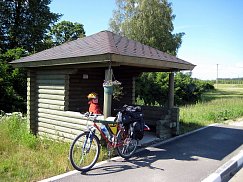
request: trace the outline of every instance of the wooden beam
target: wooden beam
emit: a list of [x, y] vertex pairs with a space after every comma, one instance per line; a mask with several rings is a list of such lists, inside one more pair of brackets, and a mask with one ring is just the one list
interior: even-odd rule
[[135, 93], [136, 87], [135, 89], [136, 82], [135, 84], [136, 77], [133, 77], [132, 80], [132, 104], [135, 104], [136, 100]]
[[174, 73], [173, 72], [169, 74], [169, 106], [168, 104], [169, 108], [173, 108], [174, 106]]

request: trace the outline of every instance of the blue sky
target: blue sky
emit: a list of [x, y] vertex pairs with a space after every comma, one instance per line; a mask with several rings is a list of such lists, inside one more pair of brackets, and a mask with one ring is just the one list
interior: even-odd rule
[[[174, 22], [174, 33], [180, 32], [184, 32], [185, 34], [182, 45], [178, 52], [178, 57], [197, 65], [192, 72], [193, 77], [201, 79], [216, 79], [217, 73], [217, 63], [218, 65], [218, 74], [220, 78], [232, 78], [243, 77], [243, 9], [243, 0], [168, 0], [172, 3], [173, 12], [176, 16]], [[66, 20], [83, 24], [87, 36], [109, 28], [109, 20], [112, 16], [112, 12], [116, 7], [115, 0], [91, 0], [87, 1], [73, 0], [53, 0], [50, 6], [52, 12], [64, 14], [61, 20]]]

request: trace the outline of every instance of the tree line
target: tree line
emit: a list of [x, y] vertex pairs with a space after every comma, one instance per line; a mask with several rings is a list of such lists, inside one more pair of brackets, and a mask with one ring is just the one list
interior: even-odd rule
[[243, 84], [243, 78], [218, 78], [218, 81], [215, 80], [214, 83], [223, 84]]
[[[0, 95], [0, 109], [6, 112], [19, 111], [25, 112], [26, 108], [26, 70], [19, 68], [13, 68], [8, 62], [61, 44], [67, 41], [76, 40], [74, 39], [85, 37], [85, 32], [83, 24], [64, 21], [57, 23], [63, 14], [51, 12], [50, 7], [51, 0], [6, 0], [0, 2]], [[175, 18], [172, 8], [172, 4], [165, 0], [116, 0], [116, 8], [113, 12], [113, 16], [110, 20], [110, 29], [115, 33], [122, 35], [170, 54], [175, 55], [182, 43], [182, 38], [185, 32], [173, 33], [174, 29], [173, 22]], [[144, 104], [153, 104], [157, 103], [162, 104], [166, 100], [167, 84], [168, 75], [165, 73], [144, 73], [137, 81], [137, 96], [144, 100]], [[191, 99], [195, 101], [199, 94], [205, 88], [196, 88], [195, 86], [203, 87], [201, 83], [191, 78], [190, 75], [185, 75], [181, 73], [176, 73], [176, 99], [179, 103], [183, 103]], [[145, 83], [151, 84], [153, 95], [146, 87]], [[191, 97], [192, 92], [195, 96]]]
[[51, 0], [7, 0], [3, 1], [0, 1], [0, 71], [0, 110], [7, 112], [17, 111], [26, 112], [26, 99], [27, 79], [26, 70], [21, 68], [14, 68], [8, 63], [11, 61], [61, 44], [65, 42], [77, 39], [85, 36], [85, 33], [83, 25], [79, 23], [75, 23], [68, 21], [64, 21], [57, 23], [57, 21], [61, 18], [62, 14], [51, 12], [49, 7]]

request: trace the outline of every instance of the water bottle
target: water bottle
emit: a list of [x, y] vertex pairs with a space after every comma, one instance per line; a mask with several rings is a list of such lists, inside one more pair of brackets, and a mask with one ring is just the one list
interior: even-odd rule
[[105, 125], [101, 125], [101, 127], [100, 127], [102, 131], [106, 136], [110, 141], [110, 139], [111, 138], [110, 134]]

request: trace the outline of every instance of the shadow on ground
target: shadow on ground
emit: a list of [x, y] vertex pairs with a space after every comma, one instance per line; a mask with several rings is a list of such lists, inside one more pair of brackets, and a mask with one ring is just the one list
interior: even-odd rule
[[242, 146], [243, 142], [243, 129], [236, 129], [232, 127], [211, 126], [205, 129], [184, 137], [183, 137], [171, 142], [154, 147], [148, 147], [142, 151], [137, 153], [133, 157], [128, 160], [122, 159], [117, 159], [117, 160], [108, 162], [101, 166], [94, 167], [91, 171], [84, 174], [87, 175], [102, 175], [106, 174], [117, 173], [123, 171], [145, 167], [159, 170], [164, 171], [163, 162], [159, 164], [157, 161], [173, 159], [173, 160], [188, 161], [196, 161], [200, 158], [206, 158], [216, 160], [222, 160], [228, 155], [234, 151], [238, 148]]

